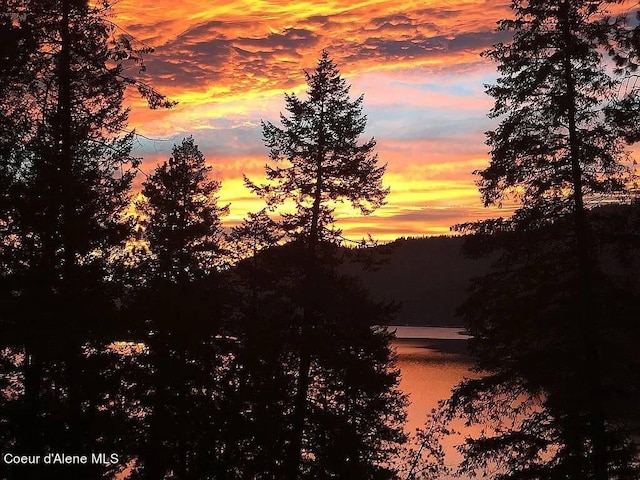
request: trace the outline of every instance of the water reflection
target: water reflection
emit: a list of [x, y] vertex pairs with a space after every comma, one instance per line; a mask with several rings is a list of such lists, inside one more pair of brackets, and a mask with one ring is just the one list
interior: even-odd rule
[[[390, 327], [396, 330], [396, 339], [393, 343], [398, 355], [397, 363], [401, 373], [400, 389], [409, 395], [410, 404], [407, 410], [408, 417], [406, 428], [407, 434], [415, 433], [416, 428], [424, 428], [429, 412], [436, 407], [439, 401], [449, 397], [452, 388], [464, 378], [475, 376], [470, 370], [472, 360], [467, 351], [467, 337], [461, 334], [461, 329], [434, 327]], [[448, 438], [445, 446], [446, 464], [453, 467], [459, 463], [461, 457], [454, 448], [462, 440], [461, 436], [456, 435]], [[459, 424], [453, 427], [465, 434], [472, 433]]]

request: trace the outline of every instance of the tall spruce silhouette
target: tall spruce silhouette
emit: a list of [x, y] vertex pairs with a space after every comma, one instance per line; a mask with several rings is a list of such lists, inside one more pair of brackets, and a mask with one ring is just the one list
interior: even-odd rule
[[299, 277], [292, 265], [290, 249], [279, 246], [284, 233], [265, 211], [248, 216], [241, 224], [233, 228], [230, 237], [238, 261], [226, 275], [234, 298], [228, 305], [226, 319], [230, 333], [238, 339], [238, 347], [235, 357], [237, 372], [236, 410], [243, 413], [235, 418], [235, 430], [239, 435], [235, 456], [238, 460], [232, 461], [238, 468], [238, 478], [284, 478], [290, 435], [295, 382], [297, 339], [291, 320], [299, 306], [292, 287]]
[[348, 202], [366, 214], [381, 206], [388, 191], [381, 185], [385, 167], [378, 165], [374, 139], [359, 144], [359, 137], [365, 130], [366, 118], [362, 113], [363, 96], [350, 100], [348, 86], [327, 52], [323, 51], [314, 72], [305, 74], [308, 87], [306, 100], [285, 93], [287, 116], [281, 115], [281, 127], [263, 121], [263, 134], [273, 165], [266, 168], [267, 183], [258, 185], [245, 178], [247, 186], [264, 199], [271, 210], [277, 210], [288, 202], [295, 204], [295, 213], [280, 212], [280, 225], [292, 243], [287, 246], [289, 270], [280, 283], [279, 295], [289, 303], [289, 344], [295, 348], [285, 364], [295, 381], [295, 391], [288, 414], [291, 429], [285, 434], [286, 455], [282, 462], [283, 478], [315, 478], [332, 475], [344, 478], [392, 478], [394, 474], [388, 460], [402, 440], [403, 400], [397, 389], [397, 375], [393, 370], [388, 335], [373, 326], [388, 321], [389, 310], [375, 305], [350, 281], [339, 276], [335, 271], [336, 245], [340, 243], [340, 230], [335, 227], [334, 207], [337, 202]]
[[[116, 36], [114, 26], [107, 20], [108, 4], [92, 5], [85, 1], [2, 1], [3, 66], [1, 71], [2, 97], [0, 132], [3, 180], [9, 179], [3, 198], [2, 298], [5, 307], [2, 319], [3, 360], [13, 387], [2, 392], [6, 402], [2, 412], [6, 443], [12, 450], [40, 454], [50, 451], [75, 453], [117, 449], [115, 437], [105, 434], [113, 420], [105, 385], [100, 382], [104, 362], [95, 360], [113, 334], [114, 306], [106, 270], [109, 251], [125, 238], [127, 229], [119, 214], [129, 201], [128, 193], [137, 161], [130, 156], [132, 135], [121, 135], [127, 120], [127, 110], [121, 107], [125, 89], [137, 82], [123, 74], [124, 63], [141, 59], [125, 38]], [[7, 472], [8, 477], [50, 478], [69, 477], [65, 469], [36, 467]], [[140, 88], [155, 106], [161, 106], [165, 100], [151, 88], [140, 84]], [[98, 475], [103, 466], [72, 467], [87, 475]]]
[[149, 251], [142, 287], [135, 308], [144, 337], [139, 337], [148, 345], [147, 366], [138, 381], [145, 386], [143, 426], [146, 435], [141, 436], [135, 478], [163, 478], [170, 474], [186, 479], [208, 478], [215, 473], [215, 464], [224, 458], [224, 450], [216, 438], [223, 434], [225, 420], [220, 413], [216, 398], [223, 394], [218, 388], [224, 382], [221, 364], [227, 351], [220, 351], [218, 344], [225, 343], [215, 338], [219, 331], [220, 314], [216, 312], [216, 266], [221, 256], [222, 227], [219, 219], [228, 212], [228, 207], [218, 205], [217, 193], [221, 184], [209, 178], [212, 169], [190, 136], [174, 147], [170, 158], [159, 166], [142, 184], [143, 199], [137, 203]]
[[456, 226], [460, 230], [474, 233], [467, 246], [475, 255], [496, 249], [500, 255], [491, 274], [474, 282], [461, 312], [473, 336], [471, 346], [484, 377], [459, 384], [445, 409], [445, 416], [465, 415], [469, 422], [491, 424], [478, 438], [469, 438], [463, 448], [462, 472], [494, 471], [494, 478], [579, 478], [603, 480], [609, 478], [637, 478], [637, 457], [629, 432], [631, 426], [628, 408], [620, 408], [619, 400], [626, 394], [629, 402], [638, 384], [634, 347], [622, 337], [639, 329], [629, 318], [637, 315], [637, 289], [629, 289], [607, 269], [622, 270], [611, 253], [614, 234], [626, 235], [618, 219], [592, 207], [604, 201], [618, 201], [628, 195], [631, 178], [621, 123], [632, 99], [619, 97], [621, 80], [608, 74], [602, 51], [616, 47], [614, 40], [626, 34], [624, 24], [602, 16], [610, 2], [565, 0], [557, 2], [511, 2], [515, 18], [499, 22], [500, 29], [514, 32], [511, 42], [497, 45], [484, 54], [498, 63], [499, 80], [486, 91], [496, 100], [490, 116], [500, 120], [498, 128], [487, 133], [487, 143], [492, 149], [489, 167], [477, 172], [484, 205], [500, 205], [504, 200], [517, 202], [518, 208], [510, 219], [497, 219]]

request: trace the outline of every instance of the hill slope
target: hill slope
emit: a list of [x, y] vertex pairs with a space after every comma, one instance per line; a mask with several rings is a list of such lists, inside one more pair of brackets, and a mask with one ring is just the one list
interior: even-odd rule
[[491, 259], [470, 259], [463, 256], [460, 251], [463, 241], [462, 237], [432, 237], [434, 238], [400, 239], [390, 244], [376, 247], [372, 251], [373, 261], [382, 263], [375, 269], [367, 269], [356, 263], [348, 263], [343, 267], [345, 272], [360, 278], [376, 300], [394, 301], [402, 304], [394, 323], [410, 325], [450, 326], [461, 324], [461, 320], [455, 316], [455, 311], [465, 298], [465, 292], [471, 278], [487, 273]]

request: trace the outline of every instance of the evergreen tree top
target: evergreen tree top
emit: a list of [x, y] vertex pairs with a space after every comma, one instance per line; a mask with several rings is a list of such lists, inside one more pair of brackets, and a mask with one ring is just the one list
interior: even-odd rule
[[610, 72], [604, 60], [604, 54], [616, 38], [623, 35], [624, 25], [605, 16], [606, 6], [616, 2], [581, 0], [567, 0], [559, 2], [513, 1], [514, 18], [502, 20], [499, 24], [500, 29], [514, 31], [513, 39], [507, 43], [500, 43], [482, 54], [497, 62], [500, 76], [495, 84], [486, 86], [486, 92], [496, 100], [488, 116], [501, 119], [496, 129], [487, 133], [487, 143], [491, 148], [491, 163], [486, 169], [474, 172], [481, 177], [478, 183], [485, 205], [500, 204], [504, 200], [514, 200], [521, 205], [516, 217], [532, 219], [531, 214], [551, 219], [572, 211], [572, 200], [576, 186], [586, 201], [595, 196], [616, 196], [626, 192], [632, 177], [627, 165], [629, 159], [618, 118], [626, 117], [622, 112], [629, 108], [628, 99], [619, 99], [621, 80]]
[[305, 232], [327, 239], [340, 233], [332, 227], [335, 220], [333, 213], [335, 202], [348, 202], [365, 214], [369, 214], [383, 204], [389, 189], [382, 186], [382, 177], [387, 165], [379, 166], [373, 138], [360, 144], [359, 139], [366, 126], [366, 117], [362, 112], [363, 95], [351, 101], [349, 94], [350, 88], [325, 49], [322, 54], [313, 73], [304, 72], [308, 86], [306, 99], [301, 99], [295, 94], [285, 94], [285, 107], [288, 114], [281, 114], [281, 127], [268, 122], [262, 122], [264, 143], [269, 149], [269, 156], [274, 165], [266, 165], [267, 182], [260, 186], [245, 178], [246, 185], [265, 200], [271, 209], [275, 210], [287, 201], [293, 201], [297, 209], [296, 214], [283, 214], [285, 230], [299, 234]]

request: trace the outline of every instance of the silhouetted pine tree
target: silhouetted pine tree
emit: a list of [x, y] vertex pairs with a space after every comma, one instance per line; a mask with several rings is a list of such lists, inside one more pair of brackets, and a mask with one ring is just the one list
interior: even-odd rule
[[[2, 392], [8, 402], [2, 413], [7, 445], [12, 451], [42, 454], [46, 450], [75, 453], [117, 449], [117, 439], [101, 430], [114, 421], [111, 399], [101, 382], [95, 357], [113, 337], [114, 306], [106, 270], [108, 251], [125, 238], [127, 229], [119, 217], [128, 200], [128, 191], [137, 161], [130, 156], [132, 135], [122, 135], [128, 112], [122, 108], [124, 89], [137, 82], [123, 75], [123, 62], [140, 59], [124, 38], [116, 38], [112, 24], [107, 21], [108, 3], [92, 4], [77, 0], [49, 1], [26, 1], [8, 0], [2, 2], [3, 54], [0, 131], [2, 175], [11, 180], [3, 192], [2, 295], [6, 307], [2, 316], [2, 343], [7, 377], [14, 381], [15, 389]], [[11, 471], [6, 475], [51, 478], [70, 476], [64, 469], [49, 468], [38, 473], [37, 468]], [[159, 107], [163, 98], [147, 87], [141, 89]], [[77, 473], [89, 468], [73, 467]]]
[[300, 307], [291, 297], [291, 282], [296, 282], [291, 267], [291, 250], [275, 248], [270, 238], [277, 230], [261, 231], [262, 226], [271, 226], [272, 222], [264, 215], [258, 216], [234, 229], [231, 237], [247, 234], [248, 250], [259, 249], [257, 254], [240, 262], [224, 275], [234, 297], [227, 305], [225, 317], [228, 330], [237, 340], [237, 349], [234, 359], [237, 376], [237, 388], [234, 401], [235, 405], [234, 428], [237, 448], [230, 452], [230, 462], [238, 468], [237, 478], [283, 478], [291, 425], [291, 414], [296, 381], [292, 373], [296, 359], [295, 333], [290, 320]]
[[637, 356], [623, 336], [637, 331], [637, 290], [627, 289], [605, 266], [612, 264], [611, 247], [614, 234], [624, 232], [589, 207], [602, 202], [619, 200], [627, 194], [631, 178], [620, 123], [630, 98], [619, 99], [620, 81], [607, 73], [602, 50], [622, 34], [623, 25], [602, 16], [609, 2], [597, 1], [521, 2], [513, 1], [514, 20], [501, 20], [499, 28], [515, 32], [511, 43], [499, 44], [484, 54], [498, 63], [499, 80], [486, 89], [496, 102], [489, 116], [500, 119], [499, 127], [487, 133], [492, 159], [487, 169], [476, 172], [481, 178], [478, 183], [485, 205], [494, 205], [510, 199], [519, 205], [513, 217], [457, 226], [460, 230], [474, 232], [469, 247], [478, 251], [497, 250], [501, 253], [493, 273], [475, 282], [462, 312], [472, 336], [471, 346], [484, 377], [464, 382], [453, 393], [446, 410], [449, 416], [462, 415], [471, 422], [490, 425], [479, 438], [467, 440], [462, 472], [493, 471], [494, 478], [594, 478], [637, 478], [637, 459], [628, 416], [616, 404], [624, 392], [637, 397]]
[[[340, 232], [334, 225], [334, 204], [347, 201], [366, 214], [380, 206], [388, 192], [381, 184], [385, 166], [378, 166], [374, 139], [358, 144], [359, 137], [364, 131], [367, 119], [362, 113], [362, 96], [353, 101], [349, 100], [349, 88], [325, 50], [312, 73], [305, 73], [308, 86], [307, 99], [302, 101], [295, 95], [284, 95], [289, 116], [281, 115], [282, 128], [267, 122], [263, 124], [263, 135], [275, 165], [266, 169], [267, 183], [260, 186], [246, 179], [246, 184], [267, 202], [269, 209], [276, 210], [290, 200], [296, 206], [296, 213], [281, 213], [280, 225], [292, 243], [287, 246], [287, 273], [278, 281], [274, 298], [288, 308], [287, 325], [275, 324], [288, 337], [285, 346], [294, 350], [281, 353], [284, 368], [295, 382], [294, 397], [287, 407], [288, 430], [283, 433], [287, 448], [280, 464], [283, 478], [316, 478], [326, 476], [361, 478], [392, 478], [395, 474], [387, 461], [402, 441], [403, 398], [397, 389], [397, 374], [394, 370], [387, 336], [372, 326], [385, 323], [387, 310], [373, 304], [358, 288], [335, 273], [336, 245], [341, 242]], [[256, 322], [269, 319], [257, 317]]]
[[215, 272], [221, 255], [222, 229], [219, 218], [228, 212], [228, 208], [218, 206], [217, 193], [221, 184], [209, 178], [211, 169], [191, 137], [174, 146], [171, 158], [159, 166], [143, 184], [143, 199], [137, 203], [149, 248], [146, 273], [135, 309], [146, 337], [141, 337], [148, 347], [147, 365], [136, 382], [145, 385], [143, 403], [145, 412], [141, 419], [147, 434], [140, 438], [139, 456], [136, 476], [153, 479], [162, 478], [170, 474], [182, 479], [222, 478], [227, 467], [224, 463], [226, 422], [225, 404], [230, 393], [224, 390], [234, 386], [224, 363], [231, 361], [229, 347], [222, 347], [228, 340], [215, 337], [220, 331]]

